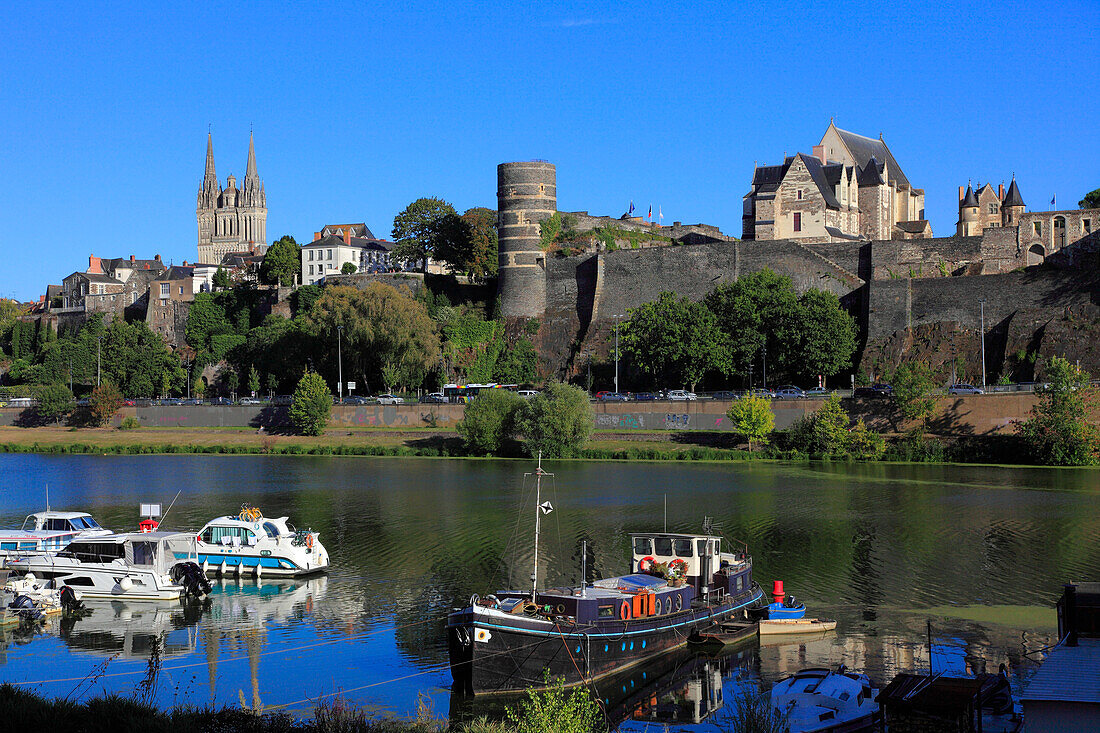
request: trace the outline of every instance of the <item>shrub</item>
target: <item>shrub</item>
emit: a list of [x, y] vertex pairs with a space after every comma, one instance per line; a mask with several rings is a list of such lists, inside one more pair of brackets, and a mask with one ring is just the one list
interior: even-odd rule
[[106, 426], [120, 408], [122, 403], [122, 396], [117, 387], [109, 382], [104, 382], [93, 390], [90, 396], [89, 408], [95, 423], [101, 426]]
[[594, 430], [595, 415], [586, 393], [578, 387], [561, 383], [551, 383], [537, 395], [525, 401], [516, 413], [515, 430], [524, 437], [525, 447], [533, 457], [540, 452], [547, 457], [556, 458], [573, 457], [582, 449]]
[[473, 402], [466, 406], [463, 420], [455, 427], [471, 452], [483, 454], [499, 454], [505, 441], [514, 434], [517, 410], [524, 404], [523, 399], [513, 392], [501, 389], [482, 390]]
[[884, 455], [886, 450], [884, 437], [878, 433], [868, 430], [861, 417], [848, 435], [848, 441], [847, 452], [854, 458], [858, 460], [880, 460]]
[[327, 385], [321, 376], [314, 372], [307, 371], [299, 381], [294, 394], [289, 416], [296, 429], [303, 435], [320, 435], [327, 425], [333, 402], [332, 396]]
[[73, 411], [73, 395], [67, 386], [59, 384], [50, 384], [39, 387], [36, 391], [37, 405], [37, 412], [41, 417], [59, 422], [61, 418]]
[[138, 419], [134, 417], [127, 417], [121, 421], [119, 428], [121, 430], [133, 430], [140, 427], [140, 423]]
[[841, 406], [840, 399], [836, 394], [830, 396], [818, 410], [795, 423], [789, 431], [790, 447], [812, 455], [843, 455], [849, 451], [849, 436], [848, 427], [851, 419]]
[[1041, 391], [1038, 404], [1033, 407], [1029, 419], [1016, 424], [1016, 432], [1023, 438], [1036, 462], [1052, 465], [1085, 465], [1097, 463], [1100, 447], [1100, 433], [1095, 425], [1089, 421], [1089, 409], [1095, 398], [1095, 391], [1090, 385], [1088, 374], [1064, 358], [1053, 357], [1047, 368], [1048, 386]]
[[547, 679], [547, 686], [542, 689], [528, 689], [526, 698], [513, 707], [506, 708], [506, 716], [516, 733], [588, 733], [607, 730], [600, 707], [587, 688], [580, 687], [567, 691], [561, 678], [553, 681]]
[[747, 438], [749, 445], [749, 451], [753, 450], [753, 442], [767, 444], [770, 435], [774, 429], [774, 416], [769, 399], [761, 396], [750, 395], [733, 402], [727, 412], [727, 416], [737, 431]]

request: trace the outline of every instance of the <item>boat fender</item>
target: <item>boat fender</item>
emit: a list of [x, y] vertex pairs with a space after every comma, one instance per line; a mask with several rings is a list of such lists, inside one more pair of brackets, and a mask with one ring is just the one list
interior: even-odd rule
[[638, 566], [638, 571], [643, 573], [650, 572], [655, 567], [656, 561], [653, 556], [646, 556], [639, 561]]
[[479, 595], [475, 593], [470, 598], [469, 604], [471, 607], [475, 607], [479, 605], [481, 599]]
[[620, 619], [625, 621], [631, 619], [631, 609], [630, 605], [628, 601], [624, 600], [620, 607]]
[[133, 583], [129, 576], [125, 576], [118, 581], [119, 588], [124, 592], [128, 592], [133, 586]]

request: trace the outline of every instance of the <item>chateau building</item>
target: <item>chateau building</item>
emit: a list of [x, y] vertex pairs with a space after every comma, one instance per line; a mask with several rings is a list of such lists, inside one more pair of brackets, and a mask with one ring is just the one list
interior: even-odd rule
[[957, 223], [957, 236], [980, 236], [985, 228], [996, 227], [1018, 226], [1020, 217], [1026, 209], [1014, 177], [1006, 193], [1002, 183], [996, 190], [988, 183], [975, 190], [968, 184], [964, 194], [962, 186], [959, 187], [959, 219]]
[[266, 247], [266, 222], [267, 212], [264, 185], [257, 172], [253, 139], [251, 133], [243, 189], [238, 189], [235, 177], [229, 174], [225, 188], [221, 187], [215, 172], [212, 137], [208, 134], [205, 174], [197, 196], [198, 262], [221, 262], [226, 255], [237, 252], [262, 252]]
[[924, 238], [932, 236], [931, 228], [924, 216], [924, 191], [913, 187], [882, 138], [876, 140], [839, 129], [832, 121], [821, 140], [813, 149], [813, 156], [800, 153], [785, 158], [781, 165], [755, 167], [751, 191], [743, 199], [743, 240], [789, 239], [806, 242], [830, 242]]
[[376, 238], [365, 223], [327, 225], [319, 232], [314, 232], [314, 241], [302, 246], [301, 284], [316, 284], [327, 276], [340, 274], [346, 264], [351, 263], [358, 272], [368, 272], [375, 266], [388, 269], [391, 265], [392, 242]]

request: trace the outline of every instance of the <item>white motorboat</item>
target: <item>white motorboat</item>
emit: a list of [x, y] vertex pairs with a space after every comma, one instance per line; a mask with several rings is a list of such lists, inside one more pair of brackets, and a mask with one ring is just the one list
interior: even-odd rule
[[60, 552], [14, 559], [7, 564], [13, 571], [33, 575], [38, 579], [53, 580], [57, 587], [67, 585], [79, 591], [84, 598], [123, 598], [137, 600], [170, 600], [189, 595], [200, 596], [210, 592], [210, 586], [196, 562], [195, 537], [188, 533], [164, 532], [118, 534], [76, 539]]
[[842, 665], [836, 672], [823, 668], [807, 668], [776, 683], [771, 690], [771, 703], [774, 710], [784, 717], [788, 733], [833, 733], [872, 730], [880, 706], [874, 701], [875, 691], [866, 675], [846, 671]]
[[197, 535], [198, 562], [208, 574], [282, 577], [306, 575], [327, 570], [329, 559], [328, 553], [318, 539], [319, 534], [310, 530], [297, 530], [288, 524], [288, 517], [265, 518], [260, 510], [246, 505], [238, 515], [229, 515], [209, 521]]
[[68, 586], [55, 587], [54, 581], [41, 581], [32, 574], [28, 574], [22, 577], [9, 580], [3, 585], [4, 599], [4, 614], [6, 618], [15, 618], [41, 620], [46, 616], [83, 608], [80, 594]]
[[48, 510], [29, 515], [19, 530], [0, 530], [0, 562], [6, 563], [9, 559], [61, 551], [73, 540], [79, 537], [91, 537], [111, 534], [110, 530], [102, 528], [91, 515], [83, 512], [61, 512]]

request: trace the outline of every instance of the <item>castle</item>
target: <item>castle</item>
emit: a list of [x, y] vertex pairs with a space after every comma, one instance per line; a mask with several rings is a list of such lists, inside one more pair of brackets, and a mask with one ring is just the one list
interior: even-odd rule
[[266, 225], [267, 211], [264, 185], [258, 175], [252, 134], [250, 133], [249, 149], [242, 191], [237, 189], [235, 176], [228, 175], [226, 188], [222, 188], [216, 175], [212, 142], [212, 136], [208, 134], [205, 174], [197, 196], [198, 262], [219, 264], [227, 254], [254, 251], [262, 253], [266, 245]]

